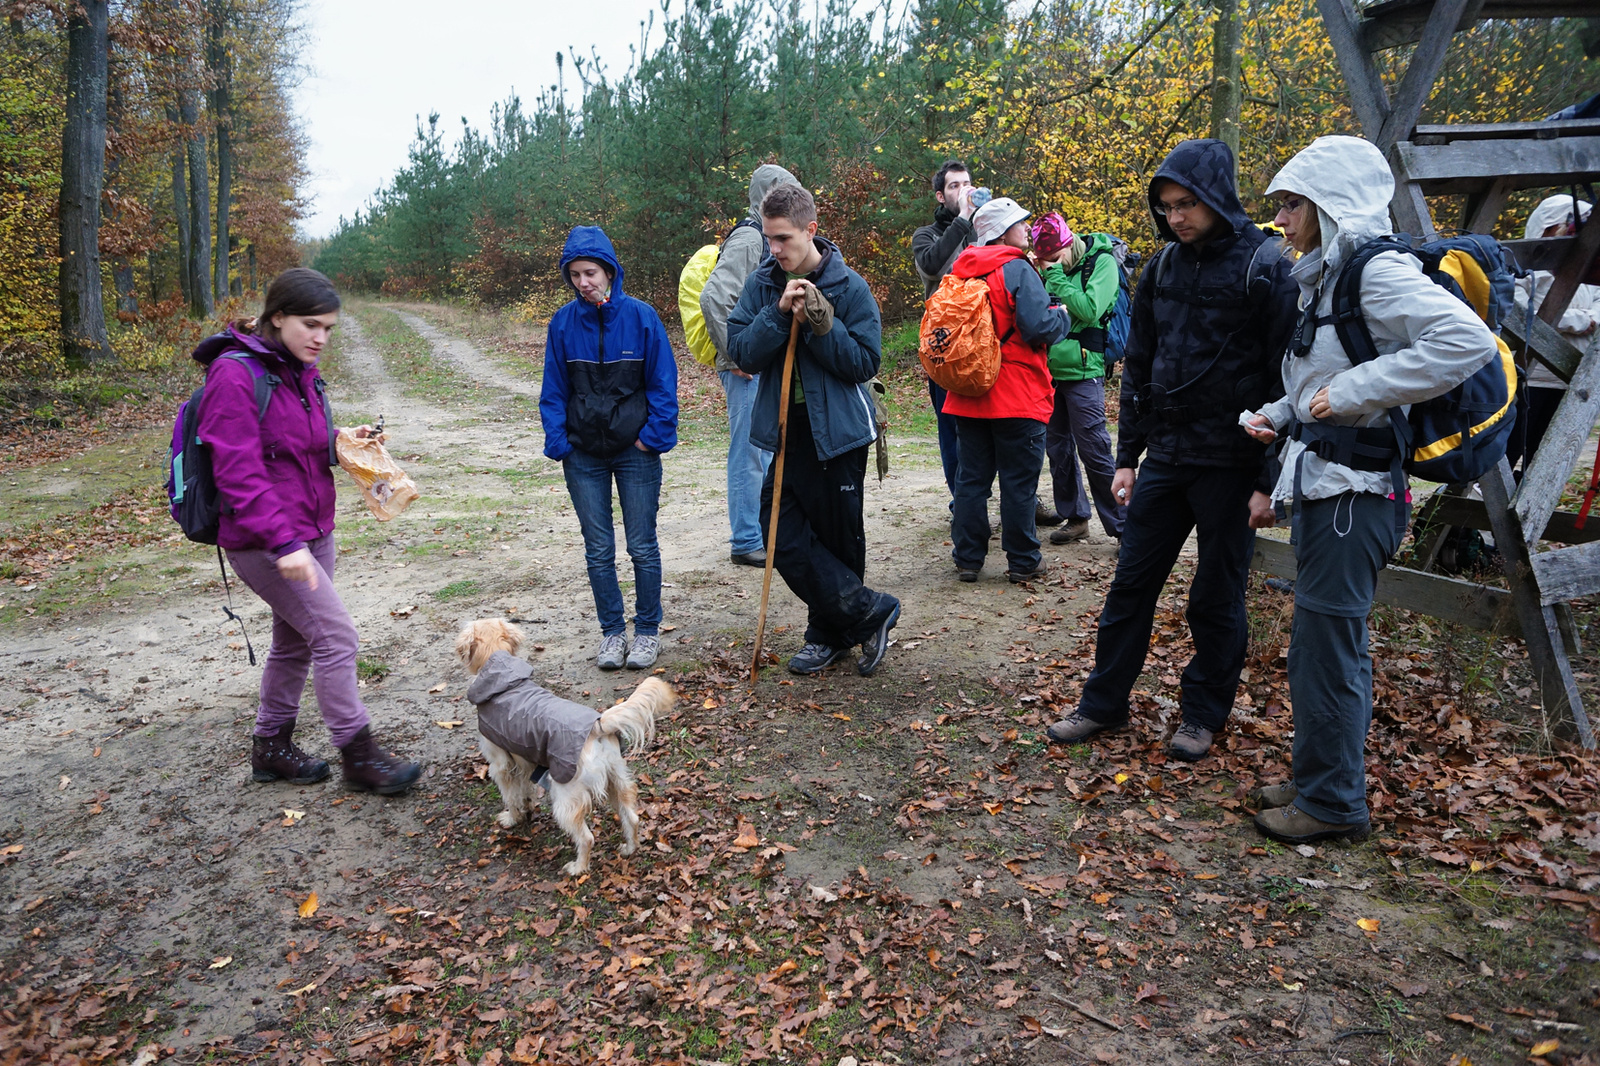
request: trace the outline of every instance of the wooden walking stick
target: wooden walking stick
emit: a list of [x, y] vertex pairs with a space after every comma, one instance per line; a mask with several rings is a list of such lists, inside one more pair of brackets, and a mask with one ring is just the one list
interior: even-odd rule
[[779, 411], [779, 434], [774, 473], [772, 500], [768, 526], [767, 549], [757, 633], [751, 663], [751, 684], [757, 683], [777, 541], [787, 435], [788, 411], [797, 341], [803, 310], [797, 306], [793, 312], [791, 329], [784, 362]]

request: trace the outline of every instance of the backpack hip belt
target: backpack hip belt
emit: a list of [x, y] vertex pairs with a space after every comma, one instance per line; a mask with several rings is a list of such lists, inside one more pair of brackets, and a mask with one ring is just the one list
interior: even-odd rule
[[1391, 427], [1358, 427], [1330, 425], [1318, 422], [1304, 422], [1296, 420], [1290, 433], [1291, 438], [1302, 443], [1308, 451], [1326, 460], [1357, 471], [1389, 473], [1399, 454], [1394, 431]]

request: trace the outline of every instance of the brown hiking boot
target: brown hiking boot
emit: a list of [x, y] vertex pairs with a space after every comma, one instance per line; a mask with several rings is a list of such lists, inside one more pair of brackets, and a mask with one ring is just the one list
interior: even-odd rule
[[1190, 722], [1183, 722], [1169, 742], [1168, 749], [1169, 754], [1184, 761], [1193, 762], [1202, 758], [1210, 751], [1214, 738], [1213, 732]]
[[1058, 743], [1071, 743], [1088, 738], [1096, 733], [1121, 730], [1126, 727], [1127, 721], [1108, 723], [1100, 722], [1074, 711], [1058, 722], [1047, 728], [1047, 735], [1051, 741]]
[[1272, 785], [1263, 786], [1250, 797], [1262, 811], [1288, 806], [1298, 797], [1298, 789], [1292, 780]]
[[1084, 540], [1089, 536], [1089, 524], [1087, 519], [1075, 519], [1067, 521], [1065, 525], [1051, 533], [1048, 538], [1050, 543], [1059, 545]]
[[1323, 839], [1340, 838], [1356, 841], [1365, 839], [1370, 833], [1370, 823], [1366, 821], [1349, 824], [1327, 823], [1291, 804], [1285, 806], [1263, 811], [1254, 816], [1254, 823], [1260, 831], [1272, 839], [1289, 844], [1309, 843]]
[[370, 732], [370, 728], [364, 726], [352, 740], [342, 748], [342, 775], [344, 787], [386, 795], [400, 793], [414, 785], [421, 777], [424, 767], [419, 763], [404, 761], [378, 747]]
[[274, 736], [252, 735], [252, 750], [251, 755], [252, 779], [257, 782], [284, 780], [292, 784], [305, 785], [322, 781], [330, 775], [330, 767], [326, 761], [310, 755], [293, 743], [291, 738], [296, 723], [292, 720], [282, 726]]

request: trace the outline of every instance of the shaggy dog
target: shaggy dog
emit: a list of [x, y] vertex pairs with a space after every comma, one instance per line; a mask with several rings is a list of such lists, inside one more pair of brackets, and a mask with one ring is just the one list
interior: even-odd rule
[[537, 785], [549, 788], [553, 818], [577, 846], [577, 858], [562, 869], [570, 877], [587, 871], [594, 838], [587, 821], [594, 806], [610, 806], [619, 818], [625, 842], [620, 851], [626, 857], [637, 850], [637, 789], [622, 754], [622, 743], [634, 751], [653, 743], [656, 715], [671, 710], [676, 698], [671, 686], [656, 678], [646, 678], [627, 700], [601, 713], [559, 697], [531, 681], [532, 667], [515, 657], [524, 636], [515, 625], [489, 618], [467, 624], [456, 641], [456, 653], [474, 679], [466, 696], [478, 709], [479, 744], [507, 809], [496, 820], [507, 829], [521, 822], [531, 809]]

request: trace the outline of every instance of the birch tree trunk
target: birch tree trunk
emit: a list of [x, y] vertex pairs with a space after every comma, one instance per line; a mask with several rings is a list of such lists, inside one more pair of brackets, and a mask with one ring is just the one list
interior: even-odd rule
[[59, 202], [59, 299], [62, 352], [69, 363], [80, 364], [114, 360], [105, 324], [99, 246], [99, 230], [106, 147], [109, 0], [85, 0], [69, 9], [66, 78], [66, 111], [62, 147], [62, 179]]

